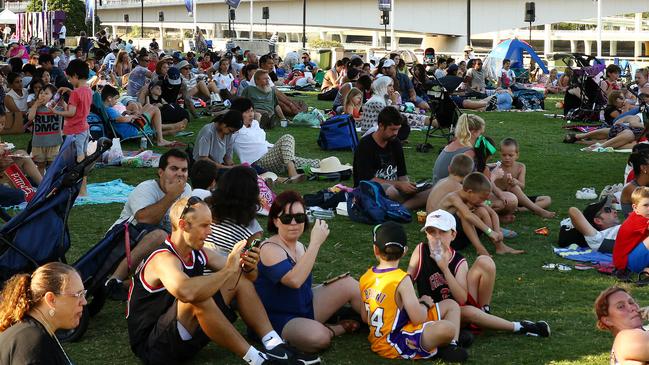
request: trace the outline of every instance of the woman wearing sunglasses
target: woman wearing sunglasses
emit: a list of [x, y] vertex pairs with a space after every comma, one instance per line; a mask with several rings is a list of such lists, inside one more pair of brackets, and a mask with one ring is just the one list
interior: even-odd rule
[[42, 266], [31, 274], [17, 274], [7, 281], [0, 295], [2, 299], [0, 303], [0, 363], [9, 365], [38, 364], [72, 365], [71, 361], [56, 337], [54, 332], [60, 329], [72, 329], [77, 327], [83, 312], [83, 306], [87, 304], [85, 297], [86, 293], [81, 278], [75, 269], [68, 265], [56, 261]]
[[294, 191], [286, 191], [277, 196], [270, 209], [268, 220], [268, 232], [275, 234], [262, 243], [258, 267], [259, 275], [255, 283], [257, 291], [264, 305], [274, 329], [291, 345], [304, 352], [315, 353], [328, 348], [333, 337], [358, 330], [360, 324], [353, 320], [344, 320], [332, 325], [323, 323], [347, 303], [351, 303], [352, 308], [358, 313], [361, 305], [358, 281], [346, 275], [342, 275], [336, 280], [312, 288], [312, 272], [318, 253], [329, 234], [327, 223], [321, 220], [316, 221], [311, 231], [309, 245], [305, 246], [299, 240], [308, 225], [304, 202], [300, 194]]

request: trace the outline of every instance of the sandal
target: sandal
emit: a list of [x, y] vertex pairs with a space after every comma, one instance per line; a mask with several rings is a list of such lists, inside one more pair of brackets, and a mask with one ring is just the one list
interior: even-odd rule
[[565, 143], [571, 144], [576, 142], [577, 141], [576, 134], [572, 133], [568, 133], [570, 134], [566, 134], [563, 141]]
[[634, 284], [639, 287], [643, 287], [649, 285], [649, 272], [644, 271], [640, 273], [639, 272], [637, 282]]
[[501, 231], [503, 235], [503, 238], [508, 239], [514, 238], [518, 236], [518, 235], [515, 231], [504, 228], [501, 227]]

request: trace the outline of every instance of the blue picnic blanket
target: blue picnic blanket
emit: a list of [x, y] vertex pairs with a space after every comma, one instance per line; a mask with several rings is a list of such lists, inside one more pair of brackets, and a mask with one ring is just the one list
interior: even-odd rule
[[126, 184], [120, 179], [116, 179], [108, 182], [88, 184], [87, 188], [88, 194], [87, 196], [79, 196], [75, 202], [75, 206], [84, 205], [119, 203], [126, 203], [128, 196], [134, 188], [133, 186]]
[[588, 248], [579, 247], [577, 248], [553, 248], [554, 253], [561, 257], [565, 259], [582, 262], [586, 262], [602, 264], [608, 264], [612, 263], [612, 254], [601, 253]]

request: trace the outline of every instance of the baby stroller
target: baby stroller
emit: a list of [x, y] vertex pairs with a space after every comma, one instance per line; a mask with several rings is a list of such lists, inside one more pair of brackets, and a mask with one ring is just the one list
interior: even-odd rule
[[[46, 174], [34, 197], [28, 204], [24, 210], [15, 216], [0, 229], [0, 282], [4, 282], [15, 274], [32, 271], [45, 263], [55, 261], [66, 262], [66, 253], [71, 243], [67, 223], [70, 212], [75, 200], [78, 195], [83, 177], [89, 173], [97, 159], [112, 146], [110, 139], [103, 138], [97, 141], [97, 150], [80, 162], [76, 162], [76, 152], [72, 139], [66, 139], [58, 155]], [[85, 287], [88, 291], [88, 298], [95, 297], [84, 309], [84, 313], [78, 329], [56, 333], [63, 340], [78, 339], [87, 327], [89, 314], [97, 313], [103, 304], [101, 292], [104, 274], [102, 268], [113, 262], [115, 267], [123, 257], [113, 258], [114, 252], [115, 240], [103, 239], [72, 265], [80, 272]], [[114, 229], [115, 235], [119, 234], [118, 229]], [[121, 228], [123, 234], [124, 226], [115, 228]]]
[[424, 143], [418, 145], [415, 149], [419, 152], [427, 152], [431, 150], [432, 146], [428, 141], [429, 138], [445, 138], [447, 142], [450, 142], [454, 134], [454, 129], [461, 114], [460, 110], [451, 97], [452, 91], [457, 89], [462, 81], [460, 78], [456, 79], [451, 79], [443, 78], [439, 79], [432, 75], [432, 79], [427, 82], [425, 86], [427, 90], [428, 99], [428, 103], [431, 109], [431, 120], [435, 118], [439, 126], [433, 127], [431, 123], [428, 126]]
[[[571, 66], [573, 73], [568, 90], [578, 88], [577, 95], [566, 91], [564, 99], [564, 115], [567, 120], [574, 121], [595, 122], [599, 123], [601, 111], [606, 107], [607, 102], [607, 98], [604, 92], [600, 88], [599, 84], [606, 66], [593, 56], [576, 53], [570, 54], [559, 54], [554, 56], [555, 60], [561, 59], [569, 68]], [[572, 68], [571, 65], [575, 65], [578, 68]]]

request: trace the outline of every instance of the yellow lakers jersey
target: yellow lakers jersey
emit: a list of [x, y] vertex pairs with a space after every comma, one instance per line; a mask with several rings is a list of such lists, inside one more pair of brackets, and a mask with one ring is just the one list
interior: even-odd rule
[[402, 270], [397, 268], [391, 269], [384, 269], [370, 268], [360, 279], [360, 285], [361, 295], [367, 314], [368, 323], [370, 330], [368, 337], [372, 350], [373, 351], [383, 356], [390, 357], [386, 352], [393, 353], [392, 346], [387, 342], [387, 337], [392, 331], [400, 329], [408, 320], [406, 313], [398, 308], [396, 298], [397, 292], [397, 288], [402, 281], [408, 274]]

